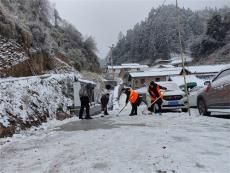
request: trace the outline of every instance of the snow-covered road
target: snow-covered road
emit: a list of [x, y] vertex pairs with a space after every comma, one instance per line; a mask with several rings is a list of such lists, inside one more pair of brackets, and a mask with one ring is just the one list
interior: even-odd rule
[[98, 117], [91, 120], [80, 120], [73, 118], [62, 122], [52, 121], [44, 125], [38, 129], [32, 129], [19, 135], [16, 135], [12, 138], [0, 139], [0, 173], [42, 172], [81, 173], [152, 173], [156, 172], [161, 173], [172, 173], [176, 172], [181, 173], [230, 173], [230, 120], [197, 116], [195, 112], [191, 117], [183, 113], [166, 113], [161, 116], [142, 115], [131, 117], [128, 116], [130, 110], [126, 109], [119, 117], [114, 116], [116, 111], [110, 112], [110, 116], [102, 118]]

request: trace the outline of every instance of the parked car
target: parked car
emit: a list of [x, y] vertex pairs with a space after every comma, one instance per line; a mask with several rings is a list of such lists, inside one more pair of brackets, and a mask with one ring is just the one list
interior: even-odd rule
[[197, 96], [203, 91], [204, 87], [205, 86], [197, 86], [195, 87], [191, 90], [189, 92], [189, 104], [191, 108], [196, 108], [197, 106]]
[[[180, 89], [176, 83], [172, 82], [156, 82], [160, 85], [167, 88], [167, 90], [161, 92], [164, 92], [162, 108], [162, 110], [168, 111], [166, 110], [173, 110], [180, 109], [184, 112], [187, 112], [188, 110], [187, 97], [186, 99], [185, 93]], [[145, 87], [137, 90], [137, 91], [141, 96], [142, 94], [143, 99], [148, 99], [146, 98], [147, 88]]]
[[209, 116], [212, 112], [216, 112], [229, 113], [230, 115], [230, 65], [228, 65], [222, 70], [216, 76], [211, 82], [206, 82], [204, 83], [208, 84], [204, 90], [198, 95], [197, 100], [198, 109], [200, 114]]

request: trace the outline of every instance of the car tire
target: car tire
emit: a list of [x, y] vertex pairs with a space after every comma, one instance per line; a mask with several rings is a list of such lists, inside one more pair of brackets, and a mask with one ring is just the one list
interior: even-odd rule
[[183, 112], [188, 112], [188, 109], [187, 108], [183, 108], [182, 111]]
[[200, 98], [199, 100], [198, 98], [198, 103], [197, 104], [198, 110], [200, 114], [200, 115], [205, 116], [210, 116], [211, 114], [211, 113], [207, 111], [207, 107], [205, 102], [204, 99]]

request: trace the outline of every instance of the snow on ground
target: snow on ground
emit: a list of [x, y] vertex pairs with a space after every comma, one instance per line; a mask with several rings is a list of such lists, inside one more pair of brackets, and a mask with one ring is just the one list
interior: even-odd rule
[[229, 140], [230, 128], [230, 120], [198, 116], [197, 112], [193, 112], [192, 116], [182, 113], [165, 113], [161, 116], [147, 115], [141, 115], [142, 110], [146, 109], [143, 105], [138, 111], [140, 116], [129, 117], [130, 105], [121, 113], [119, 117], [114, 116], [119, 110], [111, 112], [109, 117], [101, 118], [99, 115], [92, 120], [78, 120], [77, 117], [60, 122], [55, 120], [44, 124], [38, 129], [34, 128], [19, 135], [15, 135], [11, 138], [0, 139], [0, 151], [1, 155], [0, 159], [1, 173], [28, 172], [53, 172], [100, 173], [115, 173], [119, 172], [130, 173], [151, 173], [163, 171], [170, 173], [176, 172], [181, 173], [226, 173], [230, 172], [230, 144]]
[[113, 99], [113, 109], [115, 110], [119, 110], [119, 98], [118, 100], [119, 96], [119, 89], [120, 85], [116, 85], [118, 86], [115, 86], [112, 99]]

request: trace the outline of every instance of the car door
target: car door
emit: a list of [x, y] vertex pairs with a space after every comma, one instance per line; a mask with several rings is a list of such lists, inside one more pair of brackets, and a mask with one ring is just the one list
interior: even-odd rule
[[202, 89], [200, 88], [204, 88], [201, 86], [197, 86], [195, 87], [190, 91], [189, 96], [189, 102], [191, 107], [196, 107], [197, 105], [197, 98], [198, 92]]
[[219, 73], [219, 74], [212, 82], [208, 92], [208, 99], [207, 104], [208, 102], [208, 108], [219, 109], [221, 109], [225, 107], [229, 100], [229, 94], [227, 91], [228, 84], [227, 81], [230, 81], [226, 79], [229, 77], [230, 69], [228, 69]]
[[229, 68], [226, 72], [226, 74], [223, 78], [223, 90], [224, 94], [223, 94], [221, 106], [225, 109], [230, 109], [230, 70]]

